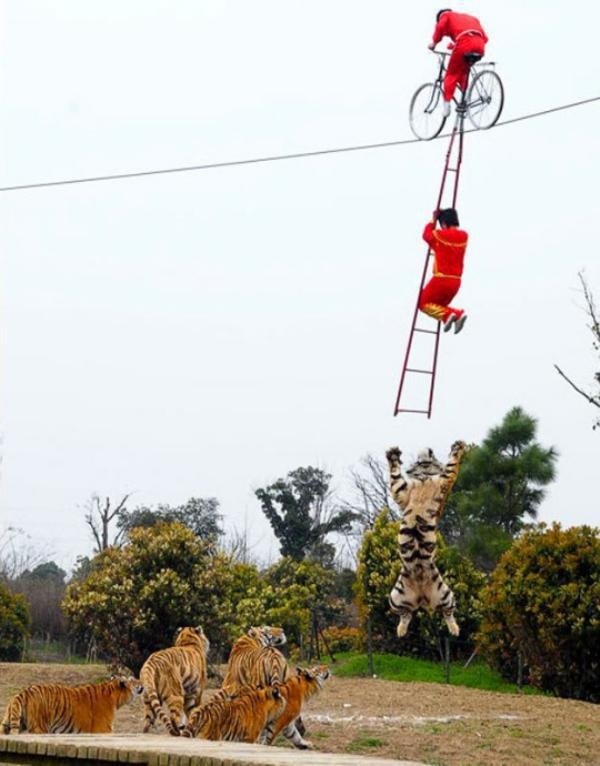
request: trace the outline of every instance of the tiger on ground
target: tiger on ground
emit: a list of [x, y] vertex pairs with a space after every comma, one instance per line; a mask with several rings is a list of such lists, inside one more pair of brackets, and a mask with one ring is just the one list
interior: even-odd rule
[[301, 749], [312, 748], [312, 744], [303, 738], [304, 732], [298, 729], [297, 723], [300, 719], [301, 707], [307, 699], [320, 691], [324, 683], [330, 676], [329, 668], [325, 665], [318, 665], [308, 669], [300, 667], [296, 667], [296, 675], [290, 676], [284, 684], [279, 685], [279, 691], [286, 704], [281, 712], [272, 722], [268, 723], [261, 737], [260, 741], [268, 745], [272, 744], [280, 733], [293, 743], [295, 747]]
[[459, 633], [459, 627], [454, 617], [455, 601], [452, 591], [442, 578], [434, 562], [437, 549], [436, 530], [448, 496], [457, 478], [461, 460], [467, 448], [463, 441], [457, 441], [452, 446], [448, 461], [445, 466], [439, 463], [430, 448], [422, 452], [413, 466], [406, 470], [407, 478], [402, 475], [401, 453], [398, 447], [389, 448], [386, 453], [390, 475], [390, 488], [392, 496], [402, 511], [398, 541], [402, 568], [389, 596], [389, 604], [392, 611], [400, 616], [397, 633], [400, 638], [406, 635], [413, 612], [422, 606], [430, 611], [440, 609], [450, 633], [456, 637]]
[[[290, 672], [286, 659], [277, 647], [282, 646], [288, 641], [284, 631], [281, 627], [263, 625], [250, 627], [248, 631], [235, 642], [229, 655], [226, 674], [222, 684], [222, 690], [227, 694], [231, 695], [235, 693], [243, 686], [269, 686], [275, 683], [283, 683], [289, 678]], [[296, 725], [301, 735], [305, 734], [306, 730], [302, 719], [298, 718]]]
[[0, 726], [0, 731], [5, 734], [17, 734], [21, 732], [62, 734], [69, 733], [111, 733], [116, 710], [142, 692], [142, 687], [135, 678], [116, 677], [99, 684], [88, 684], [72, 687], [55, 684], [32, 685], [22, 690], [10, 699]]
[[236, 640], [229, 655], [225, 677], [222, 684], [222, 688], [225, 693], [232, 694], [238, 691], [241, 686], [269, 686], [277, 682], [283, 683], [289, 675], [289, 670], [286, 659], [277, 647], [286, 644], [287, 638], [282, 628], [263, 625], [250, 627], [246, 634]]
[[232, 697], [221, 691], [206, 704], [193, 711], [188, 725], [182, 732], [183, 736], [199, 737], [204, 739], [249, 742], [257, 742], [263, 731], [282, 713], [286, 703], [279, 689], [279, 685], [270, 687], [242, 686]]
[[[145, 713], [143, 732], [148, 732], [158, 717], [171, 735], [179, 736], [183, 727], [187, 724], [191, 711], [200, 704], [203, 690], [207, 681], [207, 657], [209, 642], [201, 627], [182, 627], [177, 632], [174, 646], [155, 652], [146, 660], [140, 672], [140, 679], [144, 687], [143, 698]], [[163, 705], [168, 708], [169, 714], [164, 713]]]

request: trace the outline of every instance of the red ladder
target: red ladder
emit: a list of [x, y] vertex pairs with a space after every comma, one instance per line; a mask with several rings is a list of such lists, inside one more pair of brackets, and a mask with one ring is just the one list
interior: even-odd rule
[[[394, 409], [394, 417], [401, 412], [408, 412], [426, 414], [430, 419], [432, 409], [441, 327], [440, 321], [435, 321], [435, 329], [416, 326], [419, 315], [421, 323], [425, 320], [426, 315], [420, 313], [418, 307], [420, 294], [425, 284], [431, 251], [428, 246], [418, 296], [414, 311], [411, 329]], [[451, 134], [436, 207], [436, 211], [442, 207], [448, 174], [454, 173], [454, 183], [449, 185], [452, 191], [451, 196], [451, 204], [447, 207], [456, 207], [459, 181], [463, 150], [465, 108], [458, 108], [454, 127]], [[403, 392], [408, 373], [415, 375], [424, 375], [429, 377], [429, 391], [427, 408], [414, 409], [400, 406]], [[431, 369], [411, 366], [410, 359], [415, 333], [434, 336], [433, 353], [431, 359]], [[453, 148], [456, 153], [455, 165], [451, 167]]]

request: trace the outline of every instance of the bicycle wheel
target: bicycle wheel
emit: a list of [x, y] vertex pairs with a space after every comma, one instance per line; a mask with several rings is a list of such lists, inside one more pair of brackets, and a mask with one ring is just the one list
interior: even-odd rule
[[489, 69], [478, 72], [474, 77], [469, 88], [467, 98], [467, 113], [470, 121], [476, 129], [488, 129], [495, 125], [501, 114], [504, 102], [504, 91], [501, 79], [495, 71]]
[[443, 114], [441, 92], [436, 83], [426, 83], [419, 87], [411, 99], [409, 111], [409, 122], [412, 131], [417, 138], [424, 140], [431, 140], [440, 134], [446, 119]]

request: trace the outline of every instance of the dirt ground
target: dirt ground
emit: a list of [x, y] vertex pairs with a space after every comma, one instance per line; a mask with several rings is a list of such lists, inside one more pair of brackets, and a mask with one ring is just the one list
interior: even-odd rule
[[[600, 766], [600, 706], [548, 697], [495, 693], [438, 684], [388, 682], [377, 679], [350, 679], [333, 677], [326, 684], [321, 694], [309, 702], [303, 715], [308, 731], [307, 736], [318, 750], [329, 752], [346, 752], [420, 761], [436, 766], [530, 766], [580, 764]], [[3, 709], [10, 695], [32, 683], [60, 683], [73, 684], [99, 680], [107, 674], [101, 665], [60, 665], [0, 663], [0, 704]], [[141, 702], [137, 700], [118, 711], [115, 727], [116, 732], [140, 732], [143, 715]], [[277, 745], [288, 746], [280, 738]]]

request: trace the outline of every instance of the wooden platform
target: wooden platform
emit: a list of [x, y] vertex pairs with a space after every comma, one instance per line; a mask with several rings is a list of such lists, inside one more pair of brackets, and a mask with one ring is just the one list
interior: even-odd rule
[[144, 764], [148, 766], [382, 766], [427, 766], [411, 761], [366, 757], [347, 754], [335, 754], [240, 743], [216, 742], [142, 734], [104, 735], [81, 734], [77, 735], [42, 735], [23, 734], [8, 736], [0, 736], [0, 766], [7, 764], [21, 764], [25, 766], [61, 766], [83, 764], [94, 766], [117, 762], [121, 763]]

